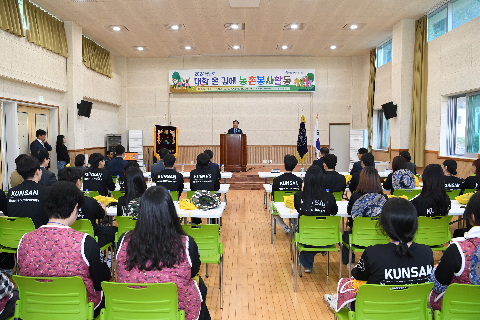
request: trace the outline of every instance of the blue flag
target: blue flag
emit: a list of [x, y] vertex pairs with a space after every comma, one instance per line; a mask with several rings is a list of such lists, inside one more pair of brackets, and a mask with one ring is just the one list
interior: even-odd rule
[[304, 163], [304, 162], [308, 157], [308, 153], [307, 140], [305, 123], [306, 123], [304, 115], [302, 115], [300, 125], [297, 143], [297, 151], [296, 155], [298, 159], [300, 164]]

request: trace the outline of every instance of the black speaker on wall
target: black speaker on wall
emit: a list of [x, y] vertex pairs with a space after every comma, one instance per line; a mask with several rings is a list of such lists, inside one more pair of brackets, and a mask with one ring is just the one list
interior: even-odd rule
[[91, 112], [93, 103], [85, 100], [81, 100], [81, 101], [82, 102], [77, 104], [78, 111], [78, 115], [81, 116], [88, 117], [89, 119]]
[[397, 105], [392, 102], [388, 102], [388, 103], [382, 105], [382, 110], [384, 111], [384, 115], [387, 120], [389, 119], [397, 116]]

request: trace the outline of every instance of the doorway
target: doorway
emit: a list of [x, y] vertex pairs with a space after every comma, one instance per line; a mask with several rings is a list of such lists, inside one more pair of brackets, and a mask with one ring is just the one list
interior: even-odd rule
[[43, 129], [47, 133], [46, 137], [47, 141], [50, 145], [52, 144], [49, 138], [49, 114], [50, 110], [46, 108], [18, 105], [17, 109], [18, 125], [18, 148], [19, 154], [30, 154], [30, 145], [36, 138], [36, 130]]
[[330, 153], [337, 155], [337, 159], [336, 172], [348, 172], [349, 164], [350, 135], [350, 123], [331, 123], [329, 127], [329, 141]]

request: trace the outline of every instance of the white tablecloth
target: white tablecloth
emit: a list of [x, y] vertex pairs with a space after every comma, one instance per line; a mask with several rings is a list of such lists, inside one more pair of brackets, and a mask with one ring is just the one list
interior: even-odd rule
[[[229, 191], [230, 185], [231, 184], [220, 184], [220, 188], [217, 192], [216, 190], [215, 193], [227, 193]], [[191, 191], [190, 187], [190, 183], [184, 183], [184, 192]]]

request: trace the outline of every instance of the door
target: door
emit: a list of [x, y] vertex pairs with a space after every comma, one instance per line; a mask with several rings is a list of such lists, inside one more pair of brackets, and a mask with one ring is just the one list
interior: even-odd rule
[[36, 138], [36, 131], [40, 129], [45, 130], [47, 134], [46, 137], [47, 141], [50, 145], [52, 144], [49, 138], [49, 109], [36, 107], [24, 106], [18, 106], [17, 110], [18, 122], [18, 142], [19, 154], [30, 154], [30, 145]]
[[348, 172], [349, 164], [350, 135], [350, 124], [330, 124], [329, 131], [329, 139], [330, 153], [337, 155], [337, 165], [335, 170], [338, 172]]

